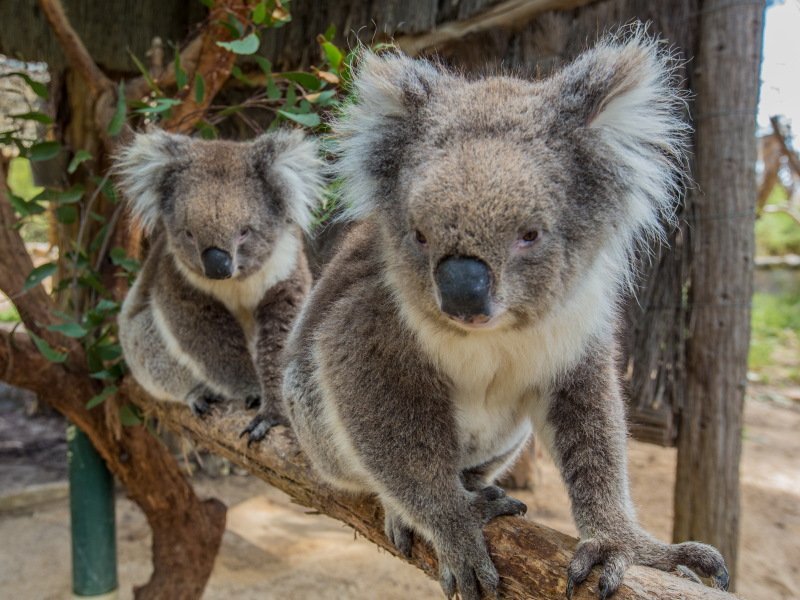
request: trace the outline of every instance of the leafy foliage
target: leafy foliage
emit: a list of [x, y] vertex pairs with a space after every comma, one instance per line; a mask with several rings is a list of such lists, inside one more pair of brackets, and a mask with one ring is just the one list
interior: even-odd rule
[[[120, 309], [119, 281], [129, 286], [141, 265], [121, 247], [111, 245], [122, 208], [102, 157], [94, 155], [88, 148], [66, 148], [58, 140], [52, 116], [33, 108], [13, 116], [14, 121], [37, 123], [39, 135], [33, 140], [21, 135], [22, 127], [0, 133], [0, 143], [13, 144], [18, 149], [19, 160], [52, 164], [63, 160], [65, 185], [41, 188], [26, 187], [24, 193], [9, 192], [10, 201], [19, 218], [18, 227], [24, 227], [47, 217], [51, 226], [60, 228], [69, 242], [58, 249], [58, 260], [38, 265], [26, 278], [25, 291], [53, 279], [52, 291], [60, 308], [55, 315], [60, 322], [46, 329], [82, 343], [91, 377], [103, 383], [103, 389], [86, 403], [91, 410], [115, 394], [126, 369], [117, 335], [116, 316]], [[210, 105], [194, 126], [196, 134], [209, 140], [218, 136], [220, 124], [235, 118], [257, 135], [266, 121], [268, 129], [283, 125], [304, 127], [318, 133], [326, 132], [325, 115], [338, 106], [346, 92], [353, 57], [334, 44], [335, 29], [331, 27], [317, 38], [320, 50], [320, 65], [307, 71], [275, 72], [269, 60], [256, 54], [266, 34], [291, 22], [288, 0], [264, 0], [253, 5], [245, 23], [232, 13], [219, 22], [232, 37], [216, 44], [237, 56], [231, 75], [237, 84], [251, 92], [247, 98], [232, 105]], [[136, 129], [166, 121], [189, 99], [200, 105], [206, 99], [207, 87], [202, 74], [183, 65], [177, 45], [172, 62], [174, 85], [160, 83], [136, 56], [130, 56], [150, 90], [141, 98], [127, 99], [125, 81], [118, 81], [116, 106], [105, 131], [112, 139], [120, 135], [127, 126]], [[69, 357], [65, 351], [31, 332], [30, 337], [41, 354], [50, 361], [63, 362]], [[126, 404], [120, 408], [120, 421], [127, 426], [142, 423], [142, 418], [135, 407]], [[20, 77], [41, 99], [47, 98], [47, 88], [21, 71], [2, 75]], [[331, 193], [318, 217], [318, 224], [329, 218], [335, 207], [335, 195]], [[19, 318], [14, 312], [1, 318]]]

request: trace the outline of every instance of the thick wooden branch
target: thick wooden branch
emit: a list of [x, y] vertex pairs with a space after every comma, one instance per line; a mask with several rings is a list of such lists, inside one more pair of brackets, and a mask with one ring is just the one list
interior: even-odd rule
[[94, 95], [98, 94], [103, 91], [113, 87], [113, 83], [100, 69], [94, 61], [78, 35], [72, 27], [65, 13], [60, 0], [39, 0], [39, 4], [57, 39], [64, 52], [65, 59], [70, 66], [80, 74]]
[[[126, 384], [126, 390], [139, 406], [157, 417], [160, 424], [233, 461], [268, 483], [284, 491], [298, 503], [345, 522], [362, 535], [395, 555], [395, 550], [384, 535], [382, 510], [375, 498], [345, 494], [329, 488], [317, 477], [290, 430], [281, 426], [273, 430], [263, 442], [248, 448], [246, 440], [238, 436], [252, 417], [243, 410], [227, 414], [214, 413], [202, 420], [195, 417], [184, 404], [156, 401], [149, 397], [130, 379]], [[525, 519], [504, 517], [497, 519], [486, 528], [486, 535], [492, 556], [501, 576], [500, 598], [562, 598], [565, 593], [567, 566], [576, 542], [573, 538]], [[735, 597], [730, 594], [702, 586], [679, 577], [644, 567], [635, 567], [630, 569], [615, 599], [729, 599]], [[437, 569], [435, 555], [427, 544], [416, 540], [410, 562], [431, 576], [436, 577]], [[575, 599], [595, 599], [597, 592], [597, 574], [573, 594]]]
[[195, 123], [202, 118], [214, 98], [229, 78], [236, 59], [235, 54], [217, 45], [218, 41], [227, 41], [231, 39], [231, 33], [222, 23], [230, 13], [244, 23], [248, 22], [250, 9], [249, 2], [245, 0], [217, 0], [210, 11], [206, 26], [202, 36], [195, 74], [203, 79], [204, 93], [199, 100], [196, 94], [196, 79], [192, 77], [190, 87], [178, 95], [183, 102], [174, 108], [171, 116], [163, 125], [164, 129], [179, 133], [187, 133], [191, 131]]
[[64, 363], [50, 363], [39, 352], [26, 334], [0, 329], [0, 378], [13, 385], [31, 390], [85, 432], [115, 475], [125, 486], [130, 496], [144, 511], [153, 532], [153, 572], [149, 582], [136, 590], [136, 599], [177, 598], [200, 598], [213, 566], [225, 526], [225, 505], [214, 499], [200, 501], [168, 450], [143, 426], [119, 428], [118, 406], [128, 401], [123, 392], [91, 411], [85, 408], [86, 402], [100, 390], [98, 382], [90, 378], [83, 349], [79, 344], [44, 328], [54, 322], [51, 299], [40, 285], [26, 292], [20, 292], [33, 265], [15, 226], [16, 220], [7, 198], [4, 171], [0, 167], [0, 287], [15, 303], [27, 330], [36, 331], [54, 346], [69, 353]]
[[432, 31], [398, 37], [395, 41], [404, 52], [411, 56], [417, 55], [427, 50], [434, 49], [467, 36], [496, 28], [520, 29], [540, 14], [554, 10], [570, 10], [588, 4], [595, 0], [507, 0], [492, 6], [486, 10], [472, 17], [443, 24]]

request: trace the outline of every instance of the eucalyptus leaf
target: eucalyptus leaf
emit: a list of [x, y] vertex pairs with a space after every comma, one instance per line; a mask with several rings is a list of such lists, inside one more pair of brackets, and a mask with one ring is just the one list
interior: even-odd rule
[[241, 39], [228, 42], [224, 42], [220, 41], [216, 42], [217, 45], [238, 55], [250, 55], [255, 53], [258, 49], [260, 45], [260, 37], [255, 33], [251, 33]]
[[82, 149], [75, 153], [68, 166], [67, 170], [69, 174], [74, 174], [80, 164], [88, 160], [92, 159], [92, 154], [86, 150]]
[[48, 331], [54, 331], [71, 338], [76, 338], [76, 339], [84, 337], [90, 332], [78, 323], [72, 322], [65, 322], [67, 323], [56, 324], [47, 326]]
[[40, 284], [45, 279], [53, 275], [57, 270], [57, 264], [53, 262], [46, 263], [35, 268], [29, 273], [25, 281], [23, 288], [24, 291], [30, 290]]
[[112, 385], [106, 387], [98, 394], [94, 396], [87, 402], [86, 407], [87, 409], [91, 409], [103, 403], [107, 399], [117, 392], [118, 389], [117, 386]]
[[52, 124], [53, 120], [50, 116], [44, 113], [36, 111], [14, 114], [9, 115], [9, 117], [14, 119], [29, 120], [35, 121], [44, 124]]
[[32, 161], [42, 161], [49, 160], [57, 156], [61, 150], [61, 145], [55, 141], [48, 141], [44, 142], [40, 142], [32, 145], [28, 152], [28, 158]]
[[121, 131], [125, 122], [127, 108], [124, 85], [121, 81], [117, 92], [117, 101], [115, 111], [109, 124], [107, 130], [108, 134], [113, 137], [117, 136]]
[[119, 411], [120, 421], [124, 426], [134, 426], [142, 424], [142, 419], [131, 405], [127, 404], [121, 406]]
[[321, 122], [319, 115], [315, 113], [308, 113], [302, 114], [294, 113], [283, 110], [277, 110], [278, 114], [285, 118], [310, 128], [319, 126]]
[[39, 352], [50, 362], [61, 363], [65, 361], [68, 355], [67, 353], [58, 351], [52, 348], [46, 341], [30, 331], [27, 332]]

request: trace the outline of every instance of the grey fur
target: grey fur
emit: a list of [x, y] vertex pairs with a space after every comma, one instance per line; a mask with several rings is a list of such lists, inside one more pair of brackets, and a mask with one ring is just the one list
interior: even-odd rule
[[[724, 560], [714, 548], [700, 544], [664, 545], [639, 528], [630, 500], [626, 467], [626, 425], [614, 358], [617, 303], [631, 274], [630, 254], [640, 238], [660, 234], [660, 223], [671, 216], [685, 161], [685, 123], [681, 120], [682, 98], [672, 78], [673, 61], [638, 28], [624, 40], [608, 38], [550, 79], [534, 83], [504, 76], [469, 81], [429, 63], [396, 55], [364, 55], [354, 82], [357, 100], [345, 108], [334, 128], [349, 215], [360, 219], [310, 295], [290, 337], [283, 388], [287, 414], [311, 462], [330, 483], [347, 490], [377, 494], [385, 508], [387, 536], [407, 553], [411, 531], [428, 539], [438, 554], [443, 591], [470, 600], [495, 593], [499, 578], [487, 551], [481, 528], [488, 519], [525, 510], [491, 484], [513, 461], [534, 426], [562, 470], [582, 540], [569, 570], [570, 592], [598, 562], [602, 564], [601, 597], [616, 590], [629, 563], [671, 569], [682, 563], [725, 583]], [[447, 318], [440, 309], [434, 272], [441, 259], [455, 256], [479, 258], [492, 273], [491, 319], [482, 327], [466, 327]]]
[[[152, 235], [150, 248], [142, 270], [125, 301], [119, 318], [120, 338], [127, 363], [138, 382], [157, 398], [188, 402], [197, 415], [206, 414], [211, 403], [237, 398], [249, 408], [262, 405], [247, 431], [251, 440], [261, 439], [270, 426], [280, 421], [280, 355], [292, 322], [309, 287], [310, 276], [302, 248], [300, 228], [310, 224], [312, 208], [319, 195], [321, 170], [315, 144], [296, 131], [268, 133], [249, 143], [196, 140], [159, 131], [140, 135], [119, 155], [115, 167], [134, 215]], [[208, 279], [200, 255], [211, 246], [232, 256], [233, 275], [227, 279]]]

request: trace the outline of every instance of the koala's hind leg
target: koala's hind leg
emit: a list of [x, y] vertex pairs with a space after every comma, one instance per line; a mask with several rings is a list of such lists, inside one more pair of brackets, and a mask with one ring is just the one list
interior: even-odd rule
[[156, 398], [188, 403], [195, 414], [202, 415], [208, 412], [209, 404], [225, 399], [203, 384], [191, 371], [172, 356], [155, 323], [149, 310], [143, 310], [134, 315], [130, 315], [124, 311], [120, 317], [120, 340], [128, 366], [137, 382]]

